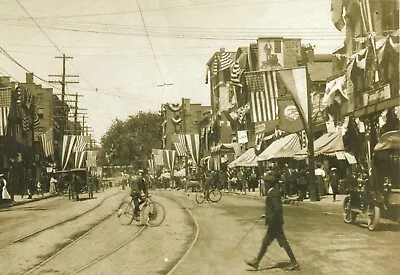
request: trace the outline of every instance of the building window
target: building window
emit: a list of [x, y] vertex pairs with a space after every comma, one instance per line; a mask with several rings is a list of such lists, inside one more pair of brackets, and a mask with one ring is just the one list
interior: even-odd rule
[[44, 117], [44, 109], [42, 108], [38, 108], [38, 117], [41, 119], [45, 118]]
[[282, 51], [282, 41], [280, 40], [274, 40], [274, 53], [281, 53]]

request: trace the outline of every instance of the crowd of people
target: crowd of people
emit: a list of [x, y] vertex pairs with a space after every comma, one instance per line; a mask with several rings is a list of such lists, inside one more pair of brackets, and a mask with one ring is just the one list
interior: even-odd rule
[[[82, 192], [87, 192], [89, 198], [93, 198], [93, 193], [105, 188], [104, 187], [98, 176], [90, 173], [86, 176], [86, 171], [79, 173], [71, 171], [60, 173], [50, 173], [47, 175], [42, 177], [35, 183], [31, 176], [28, 174], [23, 182], [22, 190], [20, 194], [21, 198], [27, 197], [28, 199], [32, 199], [34, 195], [43, 196], [47, 193], [52, 196], [67, 195], [70, 200], [78, 201], [79, 197]], [[0, 174], [0, 204], [4, 203], [13, 204], [15, 201], [15, 194], [9, 190], [7, 182], [3, 174]]]
[[[196, 172], [192, 172], [188, 178], [173, 177], [169, 178], [160, 178], [148, 176], [147, 182], [152, 182], [156, 188], [171, 188], [182, 189], [186, 187], [192, 190], [195, 190], [206, 184], [228, 192], [259, 192], [261, 196], [266, 196], [266, 177], [272, 169], [278, 174], [279, 187], [283, 198], [297, 196], [297, 200], [302, 201], [310, 197], [310, 175], [309, 168], [306, 164], [282, 163], [268, 163], [267, 165], [254, 167], [237, 167], [211, 171], [203, 168]], [[333, 165], [329, 166], [321, 163], [317, 163], [313, 172], [315, 176], [318, 201], [323, 196], [331, 195], [333, 201], [337, 201], [337, 194], [344, 194], [349, 187], [355, 185], [358, 178], [363, 177], [368, 173], [364, 167], [360, 165], [347, 166]], [[197, 181], [198, 185], [193, 184]]]

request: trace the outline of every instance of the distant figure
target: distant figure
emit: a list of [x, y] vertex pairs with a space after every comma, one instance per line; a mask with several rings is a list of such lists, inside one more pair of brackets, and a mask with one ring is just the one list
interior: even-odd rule
[[327, 191], [325, 184], [325, 180], [326, 174], [324, 170], [322, 169], [320, 163], [315, 170], [316, 181], [319, 188], [320, 194], [321, 195], [326, 195]]
[[8, 192], [7, 187], [7, 182], [4, 177], [4, 174], [0, 174], [0, 186], [2, 186], [2, 190], [0, 204], [3, 201], [7, 200], [11, 200], [11, 197]]
[[90, 177], [87, 184], [88, 190], [88, 195], [89, 199], [92, 199], [93, 197], [94, 182], [94, 178], [95, 177], [91, 176]]
[[36, 185], [37, 193], [37, 195], [41, 194], [42, 198], [44, 196], [42, 184], [41, 183], [39, 179]]
[[339, 176], [337, 172], [337, 168], [333, 167], [332, 167], [329, 174], [329, 182], [332, 190], [333, 198], [333, 202], [337, 201], [336, 200], [336, 195], [338, 194], [339, 180]]
[[77, 201], [79, 201], [79, 195], [81, 190], [82, 184], [81, 180], [79, 176], [75, 174], [73, 174], [73, 178], [74, 194], [74, 199]]
[[57, 195], [57, 188], [56, 186], [58, 181], [55, 179], [54, 174], [52, 174], [49, 182], [50, 189], [49, 191], [51, 195]]

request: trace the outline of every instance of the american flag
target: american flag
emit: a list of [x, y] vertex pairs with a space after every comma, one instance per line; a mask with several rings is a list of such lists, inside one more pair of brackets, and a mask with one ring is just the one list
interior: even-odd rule
[[0, 88], [0, 136], [3, 136], [7, 134], [7, 126], [8, 118], [11, 106], [11, 89], [9, 88]]
[[231, 54], [233, 53], [226, 52], [222, 52], [220, 55], [220, 71], [223, 71], [229, 68], [233, 63], [233, 59], [232, 61]]
[[276, 71], [260, 71], [256, 72], [251, 72], [245, 73], [245, 78], [247, 86], [249, 90], [250, 95], [251, 117], [252, 121], [256, 123], [269, 121], [278, 119], [278, 106], [277, 102], [278, 96], [278, 86], [277, 82]]
[[217, 55], [215, 55], [214, 58], [212, 66], [212, 70], [211, 70], [213, 75], [217, 75], [218, 74], [218, 70], [219, 64]]
[[186, 156], [187, 151], [186, 148], [186, 144], [178, 142], [173, 144], [175, 145], [174, 146], [178, 156]]
[[86, 147], [86, 146], [90, 141], [90, 136], [85, 136], [81, 135], [76, 137], [75, 145], [73, 151], [76, 152], [81, 152], [85, 151]]
[[43, 151], [43, 155], [47, 157], [49, 156], [53, 156], [54, 152], [53, 141], [53, 128], [51, 128], [43, 134], [39, 136], [39, 142]]
[[247, 65], [247, 52], [243, 52], [235, 62], [232, 67], [231, 76], [231, 82], [235, 84], [240, 84], [240, 79], [243, 72], [244, 72]]

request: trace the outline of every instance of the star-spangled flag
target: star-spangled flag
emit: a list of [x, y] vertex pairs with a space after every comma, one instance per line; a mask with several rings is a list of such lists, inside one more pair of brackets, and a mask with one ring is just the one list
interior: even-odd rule
[[7, 130], [8, 118], [11, 106], [11, 89], [9, 88], [0, 88], [0, 136], [3, 136], [7, 134]]
[[277, 75], [276, 71], [259, 71], [255, 72], [245, 72], [245, 77], [246, 83], [250, 93], [251, 118], [254, 123], [257, 123], [275, 120], [278, 119], [278, 106], [277, 102], [278, 96], [278, 90]]
[[90, 141], [90, 136], [87, 136], [79, 135], [77, 136], [76, 137], [75, 145], [73, 151], [74, 152], [80, 152], [85, 151], [86, 146]]
[[183, 144], [179, 142], [175, 142], [177, 143], [174, 143], [174, 146], [178, 156], [186, 156], [186, 151], [187, 153], [186, 146], [183, 142]]

